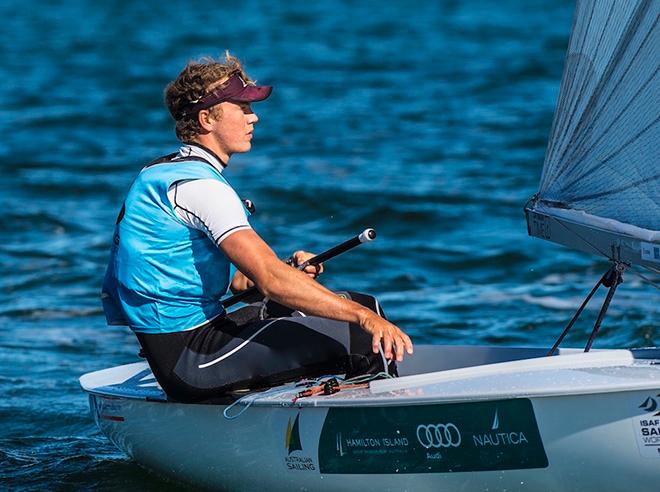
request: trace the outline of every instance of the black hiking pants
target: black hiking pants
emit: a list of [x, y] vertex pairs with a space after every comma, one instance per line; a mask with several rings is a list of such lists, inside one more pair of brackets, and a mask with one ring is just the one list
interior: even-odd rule
[[[306, 316], [271, 301], [267, 306], [268, 317], [260, 319], [261, 305], [251, 305], [215, 319], [200, 327], [187, 331], [163, 334], [136, 333], [145, 356], [157, 380], [170, 399], [182, 402], [195, 402], [210, 401], [238, 389], [259, 389], [306, 377], [316, 377], [328, 374], [345, 374], [349, 377], [385, 371], [388, 364], [383, 355], [372, 353], [371, 336], [354, 324], [317, 317]], [[384, 317], [377, 300], [373, 296], [352, 292], [339, 293], [365, 306]], [[391, 373], [396, 372], [395, 363], [391, 361], [387, 370]]]

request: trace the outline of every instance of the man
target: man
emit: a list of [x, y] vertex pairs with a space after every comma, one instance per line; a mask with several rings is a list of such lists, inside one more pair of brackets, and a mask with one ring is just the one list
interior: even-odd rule
[[[135, 332], [155, 376], [169, 397], [180, 401], [201, 401], [233, 389], [275, 384], [299, 376], [338, 372], [358, 373], [385, 370], [389, 364], [381, 358], [402, 360], [405, 351], [413, 353], [409, 336], [377, 314], [380, 310], [374, 298], [357, 294], [335, 295], [314, 280], [320, 271], [309, 266], [304, 273], [280, 260], [249, 224], [248, 211], [222, 173], [233, 154], [249, 152], [257, 117], [250, 104], [268, 98], [272, 87], [254, 85], [237, 59], [227, 53], [224, 61], [205, 60], [189, 63], [165, 91], [166, 104], [176, 123], [176, 134], [183, 144], [178, 153], [159, 158], [144, 168], [133, 183], [117, 220], [111, 256], [103, 287], [104, 308], [109, 324], [126, 324]], [[240, 310], [227, 315], [220, 300], [229, 290], [240, 291], [254, 285], [272, 302], [269, 307], [280, 312], [280, 318], [259, 319]], [[299, 251], [292, 256], [293, 267], [309, 258], [311, 254]]]

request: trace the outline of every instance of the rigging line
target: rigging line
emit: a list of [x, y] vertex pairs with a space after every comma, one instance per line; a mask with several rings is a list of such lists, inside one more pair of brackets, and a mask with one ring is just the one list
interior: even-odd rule
[[639, 272], [635, 270], [631, 270], [633, 273], [641, 278], [643, 282], [645, 282], [659, 290], [660, 290], [660, 284], [657, 283], [652, 280], [649, 279], [645, 276]]
[[[567, 230], [581, 239], [605, 257], [615, 261], [616, 265], [609, 269], [601, 278], [580, 307], [564, 331], [557, 340], [547, 355], [552, 355], [575, 322], [584, 308], [596, 291], [604, 281], [610, 272], [615, 268], [616, 275], [620, 275], [616, 269], [617, 265], [621, 263], [602, 251], [596, 246], [556, 218], [551, 217], [558, 223]], [[601, 308], [598, 319], [585, 349], [585, 351], [588, 351], [599, 328], [605, 313], [608, 307], [615, 290], [619, 277], [617, 276], [614, 281], [614, 287], [609, 289], [605, 302]]]
[[[599, 248], [562, 222], [555, 218], [556, 217], [548, 216], [571, 233], [578, 237], [597, 251], [603, 256], [611, 260], [615, 260], [608, 254], [604, 252]], [[651, 280], [647, 278], [639, 272], [635, 270], [630, 270], [651, 285], [659, 290], [660, 290], [660, 285]], [[656, 269], [650, 266], [646, 265], [636, 265], [647, 269], [655, 273], [660, 274], [660, 270], [656, 270]]]
[[599, 280], [592, 289], [581, 305], [575, 313], [573, 317], [568, 324], [562, 333], [555, 342], [552, 348], [548, 351], [547, 356], [552, 356], [558, 348], [561, 343], [581, 314], [584, 309], [600, 286], [602, 285], [604, 280], [606, 276], [609, 272], [604, 273]]
[[585, 347], [584, 352], [589, 352], [602, 323], [603, 320], [618, 286], [623, 281], [622, 276], [622, 272], [624, 268], [622, 264], [618, 263], [607, 273], [613, 272], [612, 273], [613, 278], [608, 279], [611, 283], [604, 302], [600, 310], [595, 324], [591, 334]]
[[610, 254], [604, 252], [599, 248], [595, 245], [586, 239], [584, 237], [574, 230], [573, 230], [564, 223], [556, 218], [552, 216], [548, 215], [550, 217], [560, 225], [570, 232], [582, 240], [587, 244], [593, 248], [603, 256], [611, 260], [614, 260], [614, 258], [611, 258]]
[[[645, 5], [640, 5], [625, 28], [621, 38], [622, 42], [616, 49], [615, 53], [612, 57], [604, 70], [599, 82], [595, 88], [588, 104], [598, 95], [600, 90], [609, 81], [613, 71], [617, 66], [630, 42], [636, 29], [640, 23], [640, 19], [648, 8], [648, 2], [645, 2]], [[633, 61], [637, 56], [642, 47], [653, 30], [651, 28], [640, 44], [630, 63], [613, 89], [616, 89], [631, 67]], [[554, 181], [563, 174], [569, 167], [565, 166], [552, 177]], [[658, 18], [657, 15], [654, 25], [657, 23]], [[611, 98], [612, 92], [609, 98]]]
[[592, 194], [588, 195], [579, 196], [575, 198], [571, 198], [571, 202], [576, 202], [589, 199], [599, 198], [624, 191], [630, 188], [633, 188], [638, 186], [655, 180], [660, 179], [660, 173], [653, 176], [641, 179], [637, 181], [621, 187], [619, 188]]
[[[582, 116], [579, 116], [576, 127], [569, 142], [567, 142], [566, 146], [557, 160], [558, 161], [562, 161], [566, 153], [571, 146], [572, 141], [580, 127], [581, 129]], [[597, 43], [595, 51], [597, 52], [607, 28], [614, 7], [614, 3], [612, 3], [609, 11], [607, 20], [601, 31], [599, 39]], [[592, 101], [596, 96], [598, 89], [602, 84], [603, 76], [601, 78], [596, 85], [596, 88], [587, 102], [584, 110], [582, 114], [584, 115], [589, 107], [592, 106]], [[567, 123], [561, 127], [564, 130], [572, 125], [573, 118], [577, 115], [574, 109], [578, 102], [577, 96], [574, 100], [573, 110], [570, 113]], [[584, 93], [585, 85], [590, 81], [590, 77], [585, 76], [579, 89], [576, 94], [580, 94]], [[590, 63], [591, 70], [595, 75], [595, 71], [593, 68], [593, 61], [585, 55], [584, 56]], [[570, 94], [572, 91], [572, 85], [567, 88], [566, 95]], [[591, 17], [588, 24], [591, 25]], [[559, 176], [553, 176], [553, 180]], [[583, 38], [581, 45], [583, 45], [584, 40]], [[564, 171], [556, 170], [560, 173]], [[552, 149], [554, 153], [554, 144]], [[593, 9], [591, 14], [593, 17]]]

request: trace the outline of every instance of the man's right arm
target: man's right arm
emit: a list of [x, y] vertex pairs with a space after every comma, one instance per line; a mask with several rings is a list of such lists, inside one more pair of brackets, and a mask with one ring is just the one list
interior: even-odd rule
[[397, 327], [368, 309], [355, 302], [339, 297], [300, 271], [282, 262], [253, 229], [246, 229], [235, 232], [221, 242], [220, 247], [227, 256], [257, 287], [264, 294], [277, 302], [310, 315], [354, 323], [372, 335], [372, 350], [377, 353], [382, 340], [385, 356], [391, 359], [394, 352], [398, 361], [403, 359], [404, 351], [412, 354], [412, 343], [407, 335]]

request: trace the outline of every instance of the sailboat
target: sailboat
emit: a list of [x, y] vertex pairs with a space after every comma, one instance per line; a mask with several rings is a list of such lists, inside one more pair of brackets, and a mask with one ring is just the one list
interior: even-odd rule
[[[525, 207], [530, 235], [609, 258], [612, 265], [593, 290], [604, 284], [609, 291], [585, 349], [558, 348], [566, 329], [553, 348], [454, 346], [416, 346], [415, 355], [399, 365], [399, 378], [346, 382], [336, 375], [309, 382], [294, 382], [259, 392], [235, 393], [211, 404], [182, 404], [168, 400], [144, 361], [82, 375], [79, 382], [89, 396], [91, 412], [102, 433], [138, 463], [168, 477], [209, 488], [228, 490], [294, 490], [349, 491], [496, 490], [563, 491], [618, 490], [657, 491], [660, 480], [660, 348], [592, 350], [591, 345], [624, 272], [633, 267], [660, 271], [660, 165], [658, 161], [658, 49], [660, 45], [659, 1], [580, 0], [577, 4], [560, 93], [538, 191]], [[571, 328], [584, 303], [567, 328]]]

